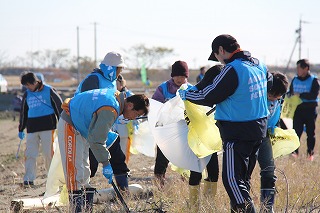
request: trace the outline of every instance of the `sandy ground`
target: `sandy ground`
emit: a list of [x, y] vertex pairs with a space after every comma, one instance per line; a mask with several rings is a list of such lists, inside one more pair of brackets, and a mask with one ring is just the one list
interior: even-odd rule
[[[20, 140], [18, 137], [18, 121], [14, 121], [10, 118], [1, 118], [0, 123], [0, 160], [1, 164], [0, 171], [0, 212], [8, 212], [12, 198], [36, 197], [45, 192], [46, 178], [46, 171], [44, 165], [44, 161], [41, 155], [38, 158], [38, 162], [37, 177], [35, 181], [36, 188], [25, 188], [22, 186], [24, 171], [24, 161], [23, 152], [25, 149], [25, 140], [22, 141], [18, 159], [15, 158]], [[144, 186], [150, 185], [150, 179], [147, 181], [142, 179], [148, 177], [153, 177], [153, 172], [154, 158], [147, 157], [143, 155], [140, 154], [136, 155], [131, 155], [128, 165], [131, 171], [131, 176], [129, 184], [138, 183]], [[98, 189], [106, 188], [110, 187], [101, 173], [101, 168], [99, 168], [96, 176], [90, 182]]]

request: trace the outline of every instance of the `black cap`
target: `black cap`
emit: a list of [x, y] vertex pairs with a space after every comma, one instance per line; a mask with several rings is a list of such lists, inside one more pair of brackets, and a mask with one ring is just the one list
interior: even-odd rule
[[229, 52], [230, 51], [232, 52], [237, 49], [241, 47], [240, 46], [237, 41], [233, 36], [227, 34], [223, 34], [218, 36], [213, 40], [212, 45], [212, 52], [208, 59], [209, 60], [218, 61], [214, 54], [216, 51], [216, 54], [219, 47], [220, 46], [221, 46], [226, 50]]

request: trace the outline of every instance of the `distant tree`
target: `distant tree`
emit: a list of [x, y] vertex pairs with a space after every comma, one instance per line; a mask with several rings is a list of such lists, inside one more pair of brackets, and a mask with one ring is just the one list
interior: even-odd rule
[[[80, 57], [79, 60], [79, 70], [80, 78], [85, 76], [93, 71], [94, 68], [96, 68], [96, 66], [94, 61], [95, 60], [87, 56], [83, 57]], [[74, 73], [76, 75], [78, 74], [77, 57], [73, 57], [71, 61], [69, 61], [69, 68], [68, 68], [70, 72]]]
[[41, 67], [50, 67], [55, 68], [64, 66], [66, 61], [67, 61], [70, 53], [70, 50], [68, 49], [63, 49], [51, 50], [47, 49], [43, 51], [27, 52], [27, 55], [31, 62], [34, 67], [34, 61]]
[[143, 44], [139, 44], [131, 47], [129, 50], [125, 51], [127, 54], [130, 62], [132, 62], [134, 67], [138, 69], [140, 69], [143, 63], [145, 64], [145, 68], [148, 69], [155, 66], [159, 66], [161, 62], [161, 60], [170, 55], [173, 54], [174, 50], [170, 48], [162, 47], [153, 47], [149, 48], [147, 47]]
[[7, 60], [7, 56], [6, 52], [2, 51], [0, 51], [0, 67], [4, 67], [6, 62], [5, 61]]

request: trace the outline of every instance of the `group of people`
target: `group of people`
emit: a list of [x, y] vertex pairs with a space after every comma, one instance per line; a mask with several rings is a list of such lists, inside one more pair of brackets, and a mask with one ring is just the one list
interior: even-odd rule
[[[92, 211], [94, 187], [90, 185], [90, 178], [94, 177], [100, 162], [103, 166], [102, 172], [111, 184], [114, 175], [118, 188], [125, 192], [128, 188], [128, 175], [129, 169], [125, 161], [126, 157], [120, 145], [120, 138], [114, 126], [122, 115], [124, 119], [133, 120], [149, 113], [149, 99], [144, 95], [135, 95], [126, 88], [124, 78], [120, 73], [126, 65], [121, 55], [115, 52], [109, 52], [98, 67], [80, 83], [73, 97], [67, 99], [63, 102], [55, 89], [39, 80], [31, 71], [21, 76], [21, 82], [27, 89], [22, 99], [22, 103], [19, 128], [19, 137], [22, 141], [25, 136], [24, 129], [27, 129], [27, 140], [24, 185], [33, 185], [36, 177], [36, 161], [40, 142], [48, 171], [53, 154], [54, 129], [58, 129], [58, 139], [70, 203], [74, 212]], [[222, 64], [211, 67], [206, 73], [204, 67], [195, 87], [188, 82], [189, 72], [187, 62], [177, 61], [172, 65], [171, 79], [158, 86], [152, 98], [163, 103], [176, 96], [177, 91], [182, 100], [187, 100], [193, 103], [211, 107], [216, 106], [215, 117], [223, 144], [222, 181], [230, 200], [231, 210], [235, 212], [256, 212], [250, 193], [250, 179], [257, 160], [261, 169], [261, 201], [268, 212], [273, 212], [275, 192], [275, 166], [269, 137], [279, 122], [282, 99], [288, 88], [288, 78], [282, 73], [268, 71], [266, 66], [248, 52], [241, 49], [236, 39], [230, 35], [224, 34], [216, 37], [212, 43], [212, 53], [208, 59]], [[288, 92], [292, 95], [299, 95], [303, 102], [297, 109], [294, 119], [294, 126], [300, 138], [304, 125], [306, 125], [308, 138], [308, 156], [313, 158], [315, 140], [314, 136], [317, 100], [319, 85], [316, 77], [310, 74], [308, 60], [298, 60], [298, 76], [293, 79]], [[217, 153], [213, 153], [207, 166], [208, 176], [204, 181], [204, 194], [212, 197], [216, 195], [219, 170]], [[189, 185], [191, 210], [195, 212], [199, 210], [200, 185], [202, 174], [191, 170]], [[165, 185], [165, 175], [169, 161], [159, 147], [157, 147], [154, 171], [155, 176], [160, 186]], [[188, 89], [180, 90], [182, 84], [187, 84]]]

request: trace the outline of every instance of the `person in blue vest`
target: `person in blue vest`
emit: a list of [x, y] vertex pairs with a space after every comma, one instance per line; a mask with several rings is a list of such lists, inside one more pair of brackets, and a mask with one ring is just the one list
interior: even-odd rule
[[[309, 61], [306, 59], [302, 59], [297, 61], [297, 74], [292, 80], [290, 85], [289, 94], [292, 95], [296, 95], [300, 97], [303, 102], [296, 108], [293, 119], [293, 126], [299, 138], [300, 138], [304, 130], [304, 125], [306, 129], [307, 139], [307, 159], [313, 162], [314, 156], [314, 149], [316, 140], [315, 135], [315, 124], [317, 116], [316, 108], [318, 105], [319, 83], [317, 76], [311, 74]], [[292, 153], [292, 157], [298, 157], [299, 153], [299, 148]]]
[[288, 86], [288, 81], [287, 76], [280, 72], [271, 72], [272, 76], [272, 87], [268, 89], [268, 109], [270, 113], [268, 117], [268, 121], [267, 128], [268, 126], [267, 136], [263, 140], [258, 152], [258, 161], [260, 168], [261, 185], [260, 186], [261, 191], [260, 202], [261, 206], [260, 208], [260, 212], [273, 213], [275, 209], [273, 209], [275, 197], [275, 183], [277, 179], [275, 175], [275, 164], [273, 156], [272, 145], [271, 146], [270, 136], [274, 135], [274, 130], [279, 124], [280, 117], [281, 111], [281, 107], [283, 95], [287, 92]]
[[53, 155], [54, 132], [62, 110], [61, 105], [63, 101], [55, 89], [39, 80], [33, 72], [27, 72], [22, 74], [21, 79], [21, 83], [26, 89], [22, 99], [18, 136], [22, 141], [25, 137], [24, 129], [26, 128], [27, 132], [25, 156], [25, 165], [24, 186], [33, 186], [36, 178], [36, 169], [37, 171], [36, 159], [39, 154], [39, 147], [41, 143], [42, 153], [45, 160], [45, 167], [48, 172]]
[[[171, 75], [171, 79], [160, 84], [157, 88], [155, 92], [152, 97], [152, 99], [156, 100], [162, 103], [164, 103], [172, 98], [176, 96], [176, 91], [180, 88], [182, 84], [187, 84], [188, 82], [187, 80], [189, 76], [189, 71], [187, 63], [183, 61], [176, 61], [172, 66]], [[160, 186], [160, 187], [164, 186], [165, 176], [166, 170], [168, 166], [169, 161], [164, 155], [158, 146], [157, 145], [156, 157], [155, 162], [154, 173], [157, 180]], [[190, 87], [193, 85], [189, 84], [187, 85]]]
[[203, 79], [206, 72], [206, 68], [205, 67], [201, 67], [200, 70], [200, 72], [196, 79], [196, 81], [197, 83], [201, 81]]
[[211, 107], [216, 104], [215, 118], [218, 126], [223, 143], [223, 149], [222, 178], [224, 186], [230, 198], [231, 210], [235, 212], [255, 212], [255, 208], [250, 193], [250, 178], [256, 162], [257, 156], [257, 152], [262, 142], [262, 139], [266, 137], [268, 109], [267, 102], [267, 90], [268, 74], [266, 66], [257, 59], [252, 57], [250, 53], [241, 49], [239, 44], [233, 36], [227, 34], [223, 34], [216, 37], [212, 43], [212, 52], [208, 60], [218, 61], [226, 65], [214, 79], [213, 82], [201, 90], [197, 91], [191, 90], [179, 90], [179, 94], [182, 100], [187, 100], [197, 104]]
[[[116, 81], [119, 76], [121, 72], [126, 66], [123, 59], [122, 55], [116, 52], [108, 52], [100, 64], [99, 68], [95, 68], [92, 73], [86, 76], [86, 77], [79, 85], [74, 95], [76, 95], [82, 92], [94, 89], [99, 89], [106, 88], [113, 89], [115, 92], [117, 89]], [[116, 183], [120, 190], [125, 191], [128, 187], [128, 174], [130, 170], [125, 162], [126, 157], [122, 150], [120, 146], [120, 137], [116, 133], [111, 131], [110, 134], [114, 134], [115, 140], [109, 148], [112, 157], [110, 160], [114, 173], [116, 181]], [[90, 148], [89, 149], [90, 175], [91, 178], [95, 176], [98, 168], [98, 162]]]
[[116, 91], [112, 88], [105, 88], [86, 91], [79, 94], [70, 99], [66, 99], [62, 106], [63, 110], [58, 125], [58, 137], [61, 156], [66, 183], [69, 194], [69, 201], [72, 212], [92, 212], [94, 188], [89, 183], [90, 170], [88, 165], [89, 161], [89, 146], [97, 161], [103, 165], [102, 173], [108, 180], [111, 184], [114, 172], [110, 160], [110, 155], [107, 147], [113, 142], [117, 136], [110, 131], [115, 122], [120, 115], [123, 115], [125, 119], [133, 120], [142, 115], [147, 115], [149, 110], [149, 99], [144, 95], [134, 95], [127, 98], [125, 93]]

